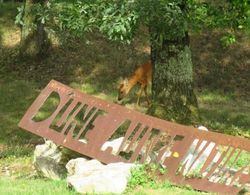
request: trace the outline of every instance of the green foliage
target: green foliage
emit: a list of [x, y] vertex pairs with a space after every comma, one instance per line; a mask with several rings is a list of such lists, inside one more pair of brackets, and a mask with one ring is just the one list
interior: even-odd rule
[[226, 34], [220, 39], [221, 43], [223, 46], [223, 47], [227, 47], [231, 45], [236, 42], [236, 38], [234, 34], [228, 33]]
[[161, 47], [164, 39], [170, 39], [168, 40], [176, 39], [184, 37], [187, 30], [187, 14], [185, 4], [182, 0], [166, 0], [154, 1], [150, 0], [142, 1], [138, 0], [138, 7], [139, 7], [138, 11], [140, 14], [141, 21], [149, 27], [150, 31], [151, 40], [156, 46]]
[[53, 181], [42, 179], [5, 179], [1, 178], [0, 181], [0, 194], [9, 194], [13, 195], [22, 194], [33, 194], [42, 195], [46, 194], [51, 195], [59, 195], [63, 194], [68, 195], [76, 195], [77, 193], [68, 189], [67, 189], [66, 185], [67, 187], [66, 181]]
[[50, 21], [52, 13], [53, 13], [53, 5], [54, 4], [50, 3], [54, 1], [48, 1], [44, 3], [43, 2], [34, 4], [31, 10], [32, 13], [31, 14], [36, 16], [35, 19], [36, 17], [35, 23], [38, 23], [39, 22], [43, 24], [48, 23]]
[[25, 6], [23, 5], [17, 8], [18, 12], [18, 13], [15, 18], [15, 24], [22, 26], [24, 26], [24, 12], [27, 11], [29, 12], [27, 13], [31, 15], [34, 20], [32, 20], [32, 24], [33, 28], [36, 28], [38, 23], [45, 24], [46, 24], [47, 29], [52, 28], [51, 22], [55, 12], [56, 12], [56, 10], [54, 6], [55, 5], [53, 0], [45, 2], [41, 1], [43, 2], [39, 2], [39, 1], [31, 5], [30, 9], [28, 10], [25, 10]]
[[132, 169], [130, 178], [128, 182], [128, 189], [129, 191], [139, 186], [148, 187], [155, 189], [160, 188], [167, 188], [173, 185], [168, 182], [169, 181], [162, 182], [156, 178], [155, 174], [158, 172], [162, 173], [160, 174], [165, 174], [166, 172], [167, 171], [160, 166], [153, 164], [144, 164], [142, 165], [138, 165]]
[[244, 29], [249, 29], [250, 25], [249, 24], [250, 18], [249, 20], [250, 12], [250, 4], [248, 0], [231, 0], [211, 1], [189, 0], [189, 16], [190, 24], [193, 24], [200, 28], [208, 27], [217, 28], [221, 28]]
[[[232, 156], [227, 165], [227, 166], [237, 170], [239, 170], [244, 167], [247, 167], [250, 161], [250, 153], [243, 150], [243, 151], [239, 154], [239, 151], [241, 149], [237, 149], [233, 155]], [[236, 158], [238, 154], [240, 155], [239, 156], [238, 157], [236, 162], [235, 159]]]
[[[160, 189], [164, 191], [160, 194], [166, 194], [172, 193], [170, 194], [175, 194], [175, 191], [184, 191], [179, 193], [184, 194], [198, 194], [200, 193], [193, 191], [191, 187], [187, 186], [177, 187], [173, 185], [173, 184], [166, 180], [162, 181], [158, 180], [154, 174], [157, 171], [161, 170], [162, 168], [154, 164], [143, 164], [132, 169], [130, 178], [128, 182], [127, 190], [126, 190], [125, 194], [133, 194], [133, 191], [139, 191], [136, 189], [140, 189], [140, 187], [144, 189], [150, 189], [150, 195], [152, 192], [152, 190], [156, 190], [156, 191], [157, 192], [152, 194], [159, 194], [157, 190]], [[144, 193], [147, 194], [149, 193]]]
[[18, 12], [18, 13], [15, 18], [15, 24], [23, 26], [24, 24], [23, 18], [24, 14], [24, 5], [21, 6], [17, 8]]
[[145, 169], [145, 165], [141, 165], [143, 166], [136, 166], [136, 167], [132, 169], [130, 178], [128, 182], [128, 187], [132, 189], [140, 185], [143, 186], [144, 186], [150, 182], [151, 180], [152, 182], [152, 177], [151, 179]]
[[[44, 24], [47, 29], [54, 29], [62, 31], [68, 31], [76, 36], [82, 36], [86, 32], [90, 32], [94, 30], [98, 30], [104, 34], [108, 39], [128, 43], [133, 39], [134, 35], [140, 24], [146, 25], [150, 28], [151, 38], [157, 46], [161, 46], [164, 39], [171, 39], [185, 36], [186, 31], [190, 29], [219, 28], [226, 28], [240, 30], [250, 30], [250, 12], [248, 0], [223, 0], [219, 2], [215, 1], [211, 1], [190, 0], [186, 1], [180, 0], [135, 0], [131, 1], [123, 0], [118, 1], [114, 0], [105, 1], [99, 0], [86, 0], [82, 1], [78, 0], [73, 0], [65, 2], [50, 0], [45, 3], [37, 1], [32, 8], [31, 14], [37, 19], [35, 23], [39, 21]], [[18, 13], [15, 20], [17, 24], [23, 25], [22, 19], [24, 10], [23, 6], [18, 8]], [[226, 44], [233, 42], [231, 37]]]
[[203, 178], [201, 173], [200, 172], [200, 168], [196, 168], [198, 169], [191, 171], [187, 174], [184, 176], [187, 178], [194, 178], [199, 179]]
[[112, 40], [118, 40], [128, 42], [132, 39], [134, 31], [137, 26], [136, 24], [138, 16], [134, 8], [134, 3], [131, 1], [117, 1], [113, 0], [107, 1], [98, 0], [94, 1], [73, 1], [69, 3], [61, 3], [60, 9], [58, 9], [59, 17], [53, 19], [57, 20], [61, 30], [68, 30], [79, 36], [87, 32], [93, 31], [95, 28]]
[[234, 168], [238, 168], [247, 167], [249, 165], [250, 159], [250, 153], [249, 153], [245, 151], [243, 151], [237, 161], [235, 165], [233, 165]]
[[117, 41], [118, 40], [124, 41], [129, 43], [132, 38], [136, 28], [137, 28], [137, 20], [139, 16], [135, 9], [135, 4], [131, 1], [124, 0], [120, 1], [112, 0], [114, 1], [110, 1], [101, 3], [101, 14], [100, 25], [99, 30], [106, 35], [109, 39]]
[[62, 31], [68, 31], [74, 35], [77, 36], [81, 36], [86, 32], [90, 32], [94, 29], [96, 25], [97, 19], [96, 14], [97, 16], [97, 5], [90, 1], [70, 1], [72, 2], [59, 3], [54, 6], [57, 8], [58, 15], [53, 18], [56, 22], [57, 27]]

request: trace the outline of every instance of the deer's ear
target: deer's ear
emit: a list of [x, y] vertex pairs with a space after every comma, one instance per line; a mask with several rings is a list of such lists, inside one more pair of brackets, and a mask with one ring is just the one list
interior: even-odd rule
[[124, 84], [127, 85], [128, 85], [128, 79], [126, 77], [124, 80]]
[[117, 81], [118, 86], [119, 85], [122, 84], [124, 79], [121, 77], [120, 76], [118, 80]]

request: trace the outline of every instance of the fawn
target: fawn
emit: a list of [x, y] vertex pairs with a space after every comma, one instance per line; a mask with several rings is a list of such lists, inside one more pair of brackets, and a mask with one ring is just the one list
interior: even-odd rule
[[148, 106], [150, 103], [147, 92], [147, 87], [150, 82], [151, 82], [152, 76], [152, 66], [151, 62], [144, 64], [137, 68], [133, 75], [128, 79], [127, 78], [122, 81], [118, 89], [118, 101], [122, 100], [130, 91], [137, 83], [140, 84], [140, 89], [137, 94], [138, 96], [137, 101], [137, 105], [140, 105], [140, 98], [142, 94], [142, 92], [144, 92], [147, 100]]

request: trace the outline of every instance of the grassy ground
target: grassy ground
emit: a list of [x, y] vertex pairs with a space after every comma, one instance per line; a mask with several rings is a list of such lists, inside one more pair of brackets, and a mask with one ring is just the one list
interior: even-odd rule
[[[1, 177], [0, 182], [0, 194], [9, 195], [17, 195], [21, 194], [30, 195], [36, 194], [37, 195], [42, 195], [46, 194], [51, 195], [57, 195], [61, 194], [66, 195], [70, 195], [79, 194], [68, 188], [66, 182], [62, 180], [63, 181], [54, 181], [43, 179], [14, 179], [16, 180], [10, 179], [2, 179]], [[140, 187], [135, 190], [129, 192], [124, 194], [133, 195], [164, 195], [168, 194], [175, 195], [195, 195], [208, 194], [195, 191], [191, 189], [179, 188], [174, 186], [170, 186], [165, 188], [161, 189], [144, 188]]]
[[166, 189], [147, 189], [139, 188], [134, 192], [131, 193], [131, 195], [165, 195], [169, 194], [174, 195], [192, 195], [209, 194], [207, 193], [203, 193], [195, 191], [190, 189], [186, 189], [174, 187], [169, 187]]
[[20, 195], [18, 194], [32, 195], [36, 194], [37, 195], [42, 195], [46, 194], [51, 195], [57, 195], [62, 194], [69, 195], [78, 194], [72, 190], [69, 190], [65, 181], [53, 181], [42, 179], [14, 179], [16, 180], [10, 179], [2, 179], [1, 177], [0, 182], [0, 186], [1, 184], [0, 190], [0, 194], [11, 195]]
[[[115, 101], [117, 93], [116, 89], [119, 78], [129, 75], [134, 70], [136, 66], [148, 60], [149, 56], [147, 36], [138, 36], [131, 46], [126, 46], [108, 42], [100, 35], [96, 33], [86, 35], [82, 40], [78, 40], [70, 38], [66, 39], [63, 44], [54, 44], [50, 51], [51, 55], [47, 58], [36, 62], [32, 60], [19, 60], [18, 55], [18, 44], [20, 40], [20, 30], [13, 24], [17, 5], [9, 3], [0, 8], [0, 129], [0, 194], [19, 194], [23, 192], [27, 194], [40, 194], [73, 194], [75, 193], [65, 188], [65, 182], [55, 182], [34, 177], [35, 173], [32, 166], [32, 152], [37, 143], [42, 143], [43, 139], [18, 128], [17, 125], [26, 110], [46, 84], [52, 79], [56, 80], [89, 94], [111, 101]], [[195, 69], [196, 90], [199, 102], [201, 119], [200, 124], [204, 125], [213, 131], [250, 138], [250, 85], [249, 78], [250, 72], [249, 61], [250, 57], [249, 48], [249, 37], [240, 35], [238, 44], [226, 49], [222, 48], [218, 42], [219, 32], [214, 32], [215, 38], [207, 34], [193, 35], [191, 39]], [[189, 189], [172, 187], [161, 189], [136, 189], [131, 193], [138, 194], [188, 194], [199, 193]], [[134, 108], [135, 97], [134, 92], [125, 101], [127, 107]], [[248, 156], [244, 161], [249, 162]]]

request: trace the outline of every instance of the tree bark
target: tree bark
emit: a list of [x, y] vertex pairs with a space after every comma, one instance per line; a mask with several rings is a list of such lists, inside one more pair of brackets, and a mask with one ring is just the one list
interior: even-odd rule
[[193, 65], [191, 57], [191, 52], [189, 44], [189, 36], [187, 31], [183, 37], [175, 37], [170, 39], [163, 36], [162, 40], [161, 45], [156, 44], [154, 40], [156, 36], [162, 36], [162, 34], [157, 34], [157, 29], [150, 28], [150, 35], [154, 34], [154, 37], [151, 37], [151, 59], [153, 66], [152, 86], [152, 90], [153, 102], [148, 112], [152, 115], [169, 120], [187, 124], [198, 120], [198, 106], [196, 97], [194, 93], [193, 84]]
[[24, 14], [23, 21], [24, 19], [24, 24], [22, 28], [21, 37], [21, 42], [20, 53], [22, 57], [28, 57], [33, 58], [42, 57], [46, 57], [48, 50], [50, 46], [50, 42], [48, 38], [48, 36], [44, 28], [44, 25], [39, 21], [37, 21], [37, 19], [32, 12], [32, 8], [35, 3], [40, 3], [44, 4], [46, 2], [41, 0], [40, 1], [32, 0], [26, 0], [25, 3]]

